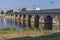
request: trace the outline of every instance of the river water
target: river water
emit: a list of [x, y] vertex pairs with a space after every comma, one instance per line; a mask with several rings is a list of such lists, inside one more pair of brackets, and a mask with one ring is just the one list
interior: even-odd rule
[[9, 27], [16, 28], [16, 30], [22, 30], [26, 27], [23, 26], [23, 22], [22, 24], [19, 20], [15, 20], [7, 18], [0, 18], [0, 29], [1, 29]]
[[[17, 30], [22, 30], [26, 27], [32, 28], [39, 27], [40, 29], [44, 29], [44, 24], [42, 23], [36, 22], [36, 23], [28, 21], [23, 21], [14, 19], [8, 18], [0, 18], [0, 29], [7, 28], [8, 27], [15, 28]], [[51, 24], [47, 24], [46, 27], [50, 25], [51, 27]], [[59, 27], [60, 26], [55, 27], [58, 29]]]
[[17, 30], [22, 30], [26, 27], [34, 28], [34, 22], [32, 22], [32, 23], [27, 21], [21, 22], [23, 21], [19, 20], [8, 18], [0, 18], [0, 29], [7, 28], [8, 27], [15, 28]]

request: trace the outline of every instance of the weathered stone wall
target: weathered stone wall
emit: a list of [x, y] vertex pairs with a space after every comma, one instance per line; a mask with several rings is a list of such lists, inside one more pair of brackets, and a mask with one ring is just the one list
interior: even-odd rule
[[[31, 18], [30, 21], [31, 21], [31, 24], [34, 24], [32, 26], [34, 26], [35, 25], [34, 21], [35, 21], [35, 18], [37, 14], [39, 16], [39, 29], [41, 27], [41, 29], [44, 29], [44, 27], [45, 26], [44, 23], [45, 23], [45, 20], [48, 15], [52, 18], [52, 30], [59, 30], [59, 25], [60, 24], [59, 22], [58, 19], [60, 19], [60, 17], [59, 17], [60, 14], [59, 13], [57, 14], [56, 13], [54, 14], [54, 13], [49, 13], [49, 14], [48, 13], [43, 14], [43, 13], [37, 13], [35, 14], [33, 13], [33, 14], [28, 14], [27, 12], [26, 14], [22, 14], [22, 17], [23, 15], [26, 15], [27, 17], [25, 18], [25, 20], [28, 20], [28, 16], [31, 15]], [[57, 19], [53, 17], [55, 17], [58, 16], [58, 18]], [[53, 24], [54, 22], [57, 22], [57, 24], [56, 23], [55, 24]], [[55, 21], [55, 19], [58, 21]], [[48, 22], [48, 21], [47, 22]], [[56, 25], [55, 25], [56, 24]]]
[[[58, 13], [56, 12], [56, 13], [51, 12], [49, 13], [49, 12], [46, 12], [44, 13], [42, 12], [41, 14], [40, 12], [32, 12], [32, 13], [18, 13], [18, 16], [16, 17], [16, 15], [14, 16], [16, 19], [19, 19], [21, 23], [22, 22], [23, 23], [23, 18], [25, 20], [25, 23], [27, 23], [28, 24], [30, 22], [31, 27], [33, 27], [34, 28], [36, 26], [36, 27], [39, 27], [40, 29], [44, 29], [45, 28], [49, 30], [52, 29], [52, 30], [59, 30], [60, 29], [60, 13]], [[24, 17], [24, 15], [26, 16]], [[31, 17], [28, 17], [31, 16]], [[26, 21], [28, 21], [26, 22]], [[21, 16], [20, 15], [21, 15]], [[36, 24], [37, 24], [37, 25]], [[52, 27], [52, 28], [51, 28]]]

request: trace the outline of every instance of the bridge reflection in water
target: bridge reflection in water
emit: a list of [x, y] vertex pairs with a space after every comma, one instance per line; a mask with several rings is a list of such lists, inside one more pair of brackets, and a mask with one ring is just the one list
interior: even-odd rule
[[[22, 30], [26, 27], [33, 28], [38, 28], [44, 30], [53, 30], [51, 29], [56, 30], [60, 29], [59, 28], [59, 20], [57, 16], [54, 17], [56, 18], [52, 18], [48, 15], [44, 20], [43, 16], [40, 17], [40, 19], [38, 15], [34, 18], [33, 16], [29, 15], [28, 19], [24, 19], [26, 18], [25, 14], [23, 17], [23, 21], [22, 19], [16, 20], [17, 19], [4, 18], [0, 18], [0, 28], [12, 27], [17, 29], [18, 30]], [[35, 20], [32, 20], [33, 19]]]

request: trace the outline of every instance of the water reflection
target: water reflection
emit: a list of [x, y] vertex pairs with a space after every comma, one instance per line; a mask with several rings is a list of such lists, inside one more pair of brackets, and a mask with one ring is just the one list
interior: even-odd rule
[[[52, 25], [52, 23], [50, 23], [50, 21], [49, 22], [50, 24], [47, 24], [48, 26], [46, 26], [46, 24], [44, 24], [44, 20], [40, 20], [40, 22], [37, 22], [36, 20], [33, 22], [29, 20], [27, 22], [26, 20], [22, 20], [21, 22], [20, 20], [10, 19], [9, 18], [0, 18], [0, 30], [1, 28], [12, 27], [12, 28], [16, 28], [16, 30], [23, 30], [25, 27], [34, 28], [36, 26], [36, 27], [39, 27], [41, 29], [47, 28], [50, 29], [50, 26], [49, 25]], [[55, 24], [55, 26], [54, 27], [58, 25]], [[58, 30], [59, 26], [57, 27]], [[45, 25], [46, 27], [44, 27]], [[38, 23], [40, 23], [38, 24]], [[59, 24], [57, 23], [57, 24]], [[59, 21], [58, 21], [59, 22]], [[54, 23], [54, 22], [53, 22]], [[48, 27], [49, 26], [49, 27]]]
[[52, 30], [52, 19], [50, 15], [48, 15], [45, 20], [45, 24], [44, 29], [47, 30]]
[[0, 20], [0, 24], [3, 24], [4, 20], [2, 17]]
[[23, 22], [23, 27], [26, 27], [25, 20]]
[[35, 22], [30, 22], [31, 26], [31, 28], [34, 28], [35, 26], [35, 24], [34, 26]]
[[29, 26], [28, 25], [28, 21], [25, 21], [25, 27]]
[[57, 16], [56, 15], [53, 19], [53, 30], [59, 30], [59, 20]]
[[39, 23], [39, 29], [44, 30], [44, 23]]
[[7, 18], [0, 18], [0, 30], [2, 28], [13, 27], [11, 28], [16, 28], [16, 30], [22, 30], [24, 28], [22, 23], [18, 20], [15, 20]]

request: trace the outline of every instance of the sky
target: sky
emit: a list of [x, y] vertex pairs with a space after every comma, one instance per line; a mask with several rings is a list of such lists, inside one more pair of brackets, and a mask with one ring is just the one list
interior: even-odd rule
[[[60, 0], [0, 0], [0, 10], [7, 10], [11, 9], [16, 10], [17, 8], [21, 8], [26, 7], [24, 8], [32, 9], [34, 6], [39, 7], [42, 9], [50, 9], [54, 8], [52, 9], [56, 8], [60, 8]], [[55, 1], [52, 3], [50, 2]]]

